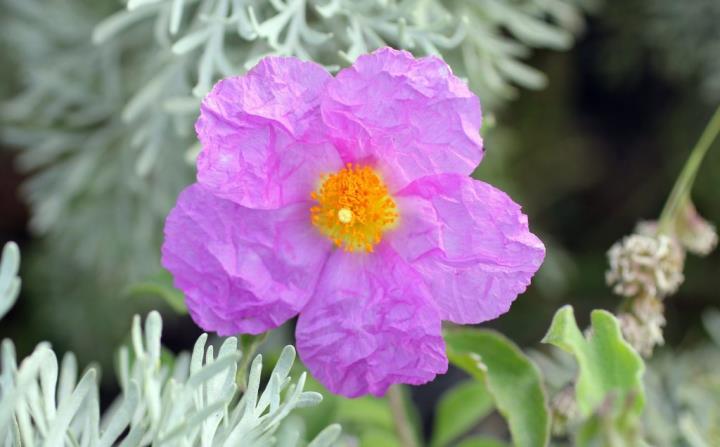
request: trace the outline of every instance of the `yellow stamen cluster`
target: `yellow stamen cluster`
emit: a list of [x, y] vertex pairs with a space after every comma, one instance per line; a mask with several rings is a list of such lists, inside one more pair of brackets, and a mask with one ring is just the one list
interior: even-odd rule
[[347, 251], [365, 250], [367, 252], [373, 252], [373, 246], [380, 242], [384, 231], [393, 227], [397, 223], [399, 216], [395, 202], [390, 196], [387, 188], [380, 178], [370, 167], [347, 164], [346, 167], [335, 173], [326, 176], [318, 190], [310, 195], [318, 203], [310, 209], [313, 224], [339, 247], [343, 247]]

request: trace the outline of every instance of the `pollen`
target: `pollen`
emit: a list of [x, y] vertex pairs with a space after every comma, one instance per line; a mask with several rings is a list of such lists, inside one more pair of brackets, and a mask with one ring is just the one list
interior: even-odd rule
[[311, 217], [313, 224], [339, 247], [351, 252], [359, 251], [372, 252], [374, 246], [381, 241], [384, 232], [396, 226], [399, 216], [396, 204], [379, 175], [371, 167], [348, 164], [338, 172], [323, 177], [320, 187], [310, 195], [317, 203], [311, 209]]

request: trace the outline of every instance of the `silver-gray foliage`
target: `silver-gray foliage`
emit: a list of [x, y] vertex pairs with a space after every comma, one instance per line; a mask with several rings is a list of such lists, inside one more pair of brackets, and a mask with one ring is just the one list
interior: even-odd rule
[[18, 275], [20, 259], [20, 254], [17, 245], [13, 242], [9, 242], [4, 246], [0, 260], [0, 320], [11, 309], [17, 299], [20, 291], [21, 281]]
[[611, 37], [605, 47], [598, 52], [601, 56], [598, 62], [602, 64], [615, 82], [623, 82], [640, 80], [647, 75], [648, 68], [673, 81], [684, 81], [697, 90], [701, 99], [711, 105], [716, 104], [720, 97], [720, 47], [720, 2], [713, 0], [689, 0], [682, 2], [671, 0], [627, 0], [620, 2], [607, 2], [608, 7], [604, 26]]
[[651, 445], [659, 447], [674, 447], [678, 446], [705, 447], [720, 445], [720, 392], [718, 366], [720, 359], [717, 345], [706, 344], [679, 352], [663, 353], [651, 362], [646, 381], [646, 391], [648, 402], [647, 410], [644, 415], [646, 436]]
[[717, 25], [720, 20], [720, 3], [713, 0], [694, 0], [684, 3], [662, 0], [647, 3], [645, 14], [650, 25], [644, 28], [646, 42], [661, 54], [661, 62], [670, 73], [691, 80], [696, 80], [701, 94], [712, 105], [720, 99], [720, 61], [717, 56], [720, 52], [720, 29]]
[[[262, 358], [259, 354], [250, 365], [246, 391], [240, 397], [236, 380], [238, 361], [241, 357], [236, 337], [226, 338], [214, 355], [213, 346], [206, 346], [207, 335], [203, 334], [197, 341], [191, 354], [182, 353], [171, 363], [161, 361], [161, 343], [162, 319], [154, 310], [147, 316], [143, 330], [139, 315], [133, 320], [131, 349], [124, 347], [119, 351], [118, 374], [122, 395], [101, 416], [96, 368], [90, 367], [78, 378], [78, 365], [73, 354], [66, 354], [61, 363], [48, 343], [40, 343], [32, 353], [18, 365], [13, 344], [10, 340], [3, 340], [0, 357], [0, 446], [68, 446], [108, 447], [118, 445], [123, 447], [146, 446], [297, 446], [301, 442], [297, 433], [283, 433], [281, 444], [275, 434], [283, 421], [293, 409], [315, 405], [323, 399], [319, 393], [303, 391], [305, 372], [294, 382], [289, 375], [296, 353], [292, 345], [284, 348], [271, 374], [267, 387], [260, 393]], [[20, 285], [16, 277], [19, 255], [15, 244], [7, 244], [0, 267], [0, 303], [17, 294], [17, 287], [3, 288], [9, 284]], [[330, 425], [308, 446], [319, 447], [332, 445], [340, 434], [340, 426]]]
[[687, 347], [680, 351], [663, 351], [650, 362], [646, 381], [647, 409], [644, 415], [647, 438], [651, 445], [659, 447], [687, 446], [692, 447], [708, 447], [720, 445], [720, 367], [720, 310], [710, 309], [703, 314], [703, 323], [711, 340]]
[[514, 96], [518, 87], [541, 88], [547, 83], [544, 75], [525, 61], [533, 48], [567, 49], [583, 26], [583, 11], [593, 0], [299, 0], [128, 0], [122, 8], [115, 0], [1, 0], [0, 39], [12, 50], [22, 91], [3, 105], [1, 120], [4, 141], [21, 149], [20, 168], [34, 173], [24, 187], [32, 207], [31, 227], [38, 233], [49, 235], [49, 245], [62, 263], [73, 262], [98, 270], [100, 278], [137, 278], [157, 268], [162, 222], [181, 187], [192, 181], [191, 161], [198, 150], [193, 128], [201, 98], [219, 77], [240, 74], [266, 54], [282, 54], [315, 60], [333, 70], [354, 60], [358, 55], [384, 45], [410, 49], [417, 54], [441, 54], [461, 76], [465, 76], [480, 95], [486, 110]]

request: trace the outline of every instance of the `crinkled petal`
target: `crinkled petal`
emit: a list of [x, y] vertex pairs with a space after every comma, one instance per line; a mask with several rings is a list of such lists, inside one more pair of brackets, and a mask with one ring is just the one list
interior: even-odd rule
[[296, 331], [298, 353], [310, 372], [332, 392], [350, 397], [354, 397], [369, 393], [381, 396], [392, 383], [423, 384], [447, 370], [447, 360], [441, 335], [441, 322], [436, 309], [420, 277], [387, 245], [379, 244], [373, 254], [347, 253], [337, 249], [328, 259], [315, 294], [300, 315]]
[[411, 266], [424, 277], [439, 308], [442, 319], [461, 324], [472, 324], [496, 318], [509, 310], [511, 304], [520, 293], [524, 292], [544, 259], [545, 249], [543, 243], [529, 231], [527, 218], [507, 194], [487, 184], [464, 176], [448, 174], [419, 179], [396, 195], [401, 217], [399, 227], [387, 236], [390, 243]]
[[216, 197], [200, 184], [193, 184], [182, 192], [175, 207], [166, 220], [162, 259], [163, 266], [173, 274], [175, 286], [184, 292], [188, 308], [193, 319], [202, 329], [224, 335], [247, 333], [257, 334], [276, 327], [297, 314], [313, 293], [320, 272], [329, 254], [332, 244], [320, 235], [311, 225], [307, 203], [290, 205], [276, 210], [254, 210], [242, 207], [231, 201]]
[[319, 115], [319, 96], [325, 84], [331, 77], [324, 68], [314, 63], [301, 61], [295, 58], [267, 57], [244, 76], [228, 78], [218, 82], [203, 101], [196, 129], [202, 148], [197, 160], [198, 181], [217, 195], [249, 208], [270, 209], [301, 201], [306, 201], [321, 175], [339, 169], [342, 165], [339, 154], [318, 130], [322, 125]]
[[433, 174], [450, 173], [470, 174], [482, 159], [482, 141], [480, 136], [481, 114], [479, 101], [463, 81], [454, 76], [446, 63], [434, 56], [416, 59], [408, 52], [384, 48], [373, 53], [359, 57], [353, 66], [343, 70], [327, 84], [321, 103], [321, 111], [329, 136], [335, 143], [345, 162], [361, 161], [375, 164], [394, 192], [417, 178]]

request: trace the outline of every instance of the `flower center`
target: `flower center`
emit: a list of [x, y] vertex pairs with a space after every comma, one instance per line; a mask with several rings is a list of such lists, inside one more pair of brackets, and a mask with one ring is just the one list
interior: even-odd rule
[[390, 196], [387, 188], [380, 178], [370, 167], [353, 165], [349, 163], [346, 167], [335, 173], [325, 176], [319, 189], [311, 193], [311, 197], [318, 203], [311, 208], [311, 217], [313, 224], [339, 247], [343, 247], [347, 251], [365, 250], [367, 252], [373, 252], [373, 246], [380, 242], [384, 231], [394, 227], [398, 220], [399, 216], [395, 202]]

